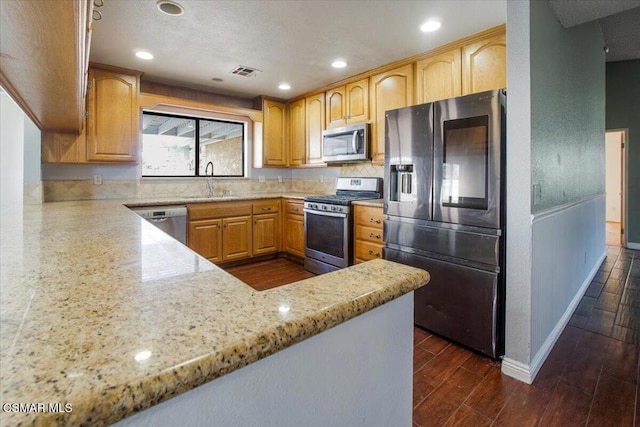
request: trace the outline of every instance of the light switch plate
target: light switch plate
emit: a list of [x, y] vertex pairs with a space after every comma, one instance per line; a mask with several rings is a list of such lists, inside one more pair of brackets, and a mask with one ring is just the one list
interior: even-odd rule
[[103, 178], [101, 174], [95, 174], [94, 177], [93, 181], [94, 185], [102, 185], [103, 183]]

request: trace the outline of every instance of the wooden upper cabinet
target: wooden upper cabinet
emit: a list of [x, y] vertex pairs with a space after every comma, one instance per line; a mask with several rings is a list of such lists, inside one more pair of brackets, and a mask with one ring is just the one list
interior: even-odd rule
[[363, 79], [346, 85], [345, 93], [346, 103], [346, 124], [359, 123], [369, 121], [369, 82], [368, 78]]
[[294, 166], [299, 166], [306, 163], [306, 99], [301, 99], [290, 104], [289, 105], [289, 165]]
[[453, 50], [432, 56], [417, 62], [416, 91], [417, 98], [415, 103], [420, 104], [459, 96], [462, 94], [461, 83], [462, 76], [461, 65], [461, 49], [458, 48]]
[[322, 133], [325, 128], [325, 93], [323, 92], [306, 98], [306, 123], [307, 145], [307, 157], [306, 161], [308, 165], [325, 165], [322, 161]]
[[479, 41], [475, 43], [464, 46], [462, 50], [463, 67], [462, 70], [462, 95], [481, 92], [494, 89], [506, 88], [506, 34], [502, 33]]
[[368, 79], [364, 79], [326, 91], [326, 118], [327, 128], [368, 121], [369, 117], [369, 100]]
[[337, 126], [343, 126], [346, 122], [346, 109], [345, 86], [341, 86], [327, 91], [325, 96], [326, 100], [326, 124], [327, 128]]
[[263, 166], [287, 166], [286, 111], [286, 104], [265, 99], [263, 102]]
[[372, 121], [371, 126], [371, 142], [372, 162], [375, 164], [384, 164], [385, 128], [385, 111], [413, 105], [414, 79], [413, 64], [407, 64], [407, 65], [378, 74], [371, 77], [370, 94], [369, 98]]
[[92, 68], [89, 72], [89, 82], [87, 100], [87, 160], [101, 162], [136, 162], [139, 136], [139, 115], [137, 101], [139, 82], [139, 76], [124, 74], [102, 69]]

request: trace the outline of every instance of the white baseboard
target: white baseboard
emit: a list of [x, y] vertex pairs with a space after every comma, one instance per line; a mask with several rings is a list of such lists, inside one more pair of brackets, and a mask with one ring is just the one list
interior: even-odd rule
[[589, 274], [568, 306], [566, 310], [537, 353], [533, 358], [529, 365], [506, 357], [502, 359], [501, 372], [509, 376], [529, 384], [533, 383], [536, 376], [570, 319], [600, 267], [606, 256], [606, 249], [601, 255]]
[[640, 243], [631, 242], [627, 242], [627, 248], [631, 249], [640, 250]]

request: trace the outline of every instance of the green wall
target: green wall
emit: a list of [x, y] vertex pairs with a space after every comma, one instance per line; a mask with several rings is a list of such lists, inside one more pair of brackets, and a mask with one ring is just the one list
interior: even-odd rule
[[532, 202], [532, 212], [536, 213], [558, 206], [579, 201], [604, 192], [605, 176], [604, 148], [605, 134], [605, 57], [602, 33], [596, 21], [567, 29], [560, 25], [548, 2], [544, 1], [531, 1], [531, 11], [531, 173], [532, 185], [539, 184], [541, 189], [541, 200], [537, 203]]
[[628, 241], [633, 243], [640, 244], [640, 60], [627, 61], [606, 63], [606, 129], [628, 129], [626, 150], [628, 168], [627, 195], [628, 204], [627, 209], [628, 221], [626, 228]]

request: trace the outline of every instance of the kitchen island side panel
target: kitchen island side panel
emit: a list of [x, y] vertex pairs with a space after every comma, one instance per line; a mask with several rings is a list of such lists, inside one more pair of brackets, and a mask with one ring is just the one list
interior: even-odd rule
[[412, 422], [413, 296], [412, 292], [275, 354], [123, 420], [114, 425], [119, 427], [145, 425], [163, 426], [186, 425], [281, 426], [410, 426]]

